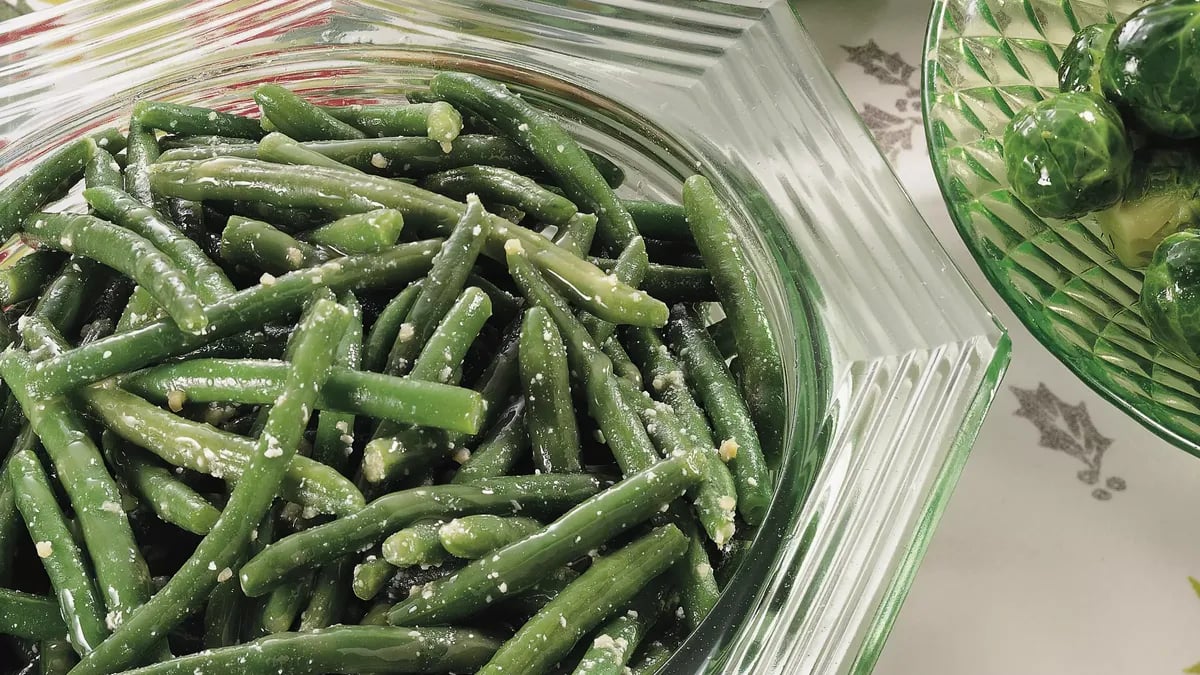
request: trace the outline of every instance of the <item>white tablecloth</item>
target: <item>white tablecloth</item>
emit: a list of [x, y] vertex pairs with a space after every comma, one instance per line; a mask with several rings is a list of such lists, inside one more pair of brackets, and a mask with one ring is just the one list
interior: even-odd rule
[[1104, 401], [1063, 366], [1026, 331], [982, 276], [954, 229], [931, 170], [921, 120], [919, 87], [930, 0], [796, 0], [796, 7], [840, 82], [872, 131], [913, 200], [952, 257], [1013, 336], [1013, 361], [876, 669], [877, 675], [1148, 674], [1181, 672], [1200, 661], [1200, 600], [1188, 577], [1200, 577], [1200, 462], [1163, 442]]

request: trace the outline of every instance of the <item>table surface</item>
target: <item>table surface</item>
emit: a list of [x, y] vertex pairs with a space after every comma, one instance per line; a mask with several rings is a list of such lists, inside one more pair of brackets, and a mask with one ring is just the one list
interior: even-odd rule
[[[1200, 511], [1200, 462], [1159, 440], [1087, 388], [1025, 330], [982, 276], [953, 227], [929, 164], [920, 111], [920, 67], [930, 0], [793, 0], [827, 62], [933, 231], [985, 302], [1011, 332], [1014, 359], [875, 671], [877, 675], [1109, 674], [1200, 672], [1200, 581], [1200, 537], [1192, 518]], [[0, 0], [0, 19], [9, 15], [14, 0]], [[42, 0], [15, 0], [34, 9], [52, 4]]]
[[[826, 60], [931, 228], [987, 305], [1012, 333], [1013, 360], [878, 665], [876, 675], [1107, 674], [1200, 672], [1200, 598], [1189, 577], [1200, 577], [1200, 536], [1194, 520], [1200, 512], [1200, 462], [1155, 437], [1089, 389], [1027, 332], [980, 273], [954, 228], [931, 169], [921, 120], [920, 81], [923, 43], [931, 0], [795, 0], [795, 6]], [[1085, 463], [1079, 457], [1099, 457], [1099, 462]]]

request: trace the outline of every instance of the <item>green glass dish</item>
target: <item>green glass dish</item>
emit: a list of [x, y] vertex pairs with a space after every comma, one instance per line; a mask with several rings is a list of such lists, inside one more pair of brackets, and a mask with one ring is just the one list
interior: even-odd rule
[[1033, 335], [1092, 388], [1160, 436], [1192, 454], [1200, 457], [1200, 371], [1152, 340], [1138, 304], [1143, 274], [1123, 267], [1111, 253], [1098, 224], [1088, 217], [1078, 220], [1041, 219], [1020, 203], [1008, 188], [1002, 156], [1002, 135], [1011, 117], [1024, 106], [1056, 91], [1059, 56], [1078, 29], [1095, 23], [1115, 23], [1144, 3], [1136, 0], [936, 0], [925, 47], [923, 101], [930, 156], [944, 196], [958, 230], [990, 282]]

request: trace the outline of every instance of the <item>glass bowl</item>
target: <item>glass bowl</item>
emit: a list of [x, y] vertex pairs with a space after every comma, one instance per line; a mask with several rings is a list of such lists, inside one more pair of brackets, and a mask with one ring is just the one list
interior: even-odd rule
[[870, 671], [1008, 360], [1008, 339], [936, 243], [812, 46], [786, 1], [430, 0], [419, 2], [276, 0], [211, 2], [94, 0], [50, 10], [0, 25], [0, 180], [10, 180], [50, 147], [98, 127], [121, 124], [135, 99], [151, 97], [250, 112], [249, 93], [259, 83], [273, 79], [320, 100], [392, 99], [423, 85], [432, 68], [469, 70], [502, 80], [557, 115], [586, 144], [618, 160], [629, 172], [625, 194], [677, 200], [683, 176], [699, 171], [709, 176], [735, 212], [765, 294], [786, 365], [789, 425], [774, 505], [712, 615], [676, 654], [666, 671], [729, 673]]
[[1003, 132], [1014, 112], [1056, 90], [1058, 57], [1077, 29], [1095, 23], [1118, 21], [1140, 5], [1140, 0], [1067, 0], [1051, 3], [1017, 2], [994, 0], [938, 0], [934, 5], [925, 51], [923, 99], [930, 154], [945, 198], [962, 237], [989, 280], [1019, 318], [1046, 347], [1096, 391], [1163, 438], [1200, 457], [1200, 371], [1152, 341], [1138, 303], [1143, 274], [1123, 267], [1111, 254], [1097, 223], [1088, 218], [1067, 221], [1037, 218], [1009, 192], [1001, 153]]

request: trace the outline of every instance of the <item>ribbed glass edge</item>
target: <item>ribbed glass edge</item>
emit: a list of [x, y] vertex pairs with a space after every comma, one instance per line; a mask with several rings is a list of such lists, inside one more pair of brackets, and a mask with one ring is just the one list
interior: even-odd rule
[[[804, 259], [786, 256], [760, 232], [752, 233], [812, 296], [803, 305], [825, 337], [810, 356], [821, 369], [817, 391], [792, 392], [793, 401], [828, 405], [801, 436], [829, 450], [807, 456], [820, 466], [792, 466], [783, 478], [797, 503], [774, 507], [768, 523], [780, 544], [767, 559], [742, 571], [733, 583], [753, 584], [735, 604], [729, 594], [689, 645], [713, 636], [720, 652], [697, 648], [713, 672], [845, 672], [872, 664], [968, 448], [963, 441], [978, 429], [977, 413], [990, 399], [1008, 357], [1007, 340], [925, 226], [785, 2], [591, 2], [581, 9], [533, 1], [462, 2], [433, 0], [409, 7], [385, 2], [104, 2], [93, 0], [49, 11], [26, 36], [0, 34], [0, 138], [9, 139], [46, 124], [38, 115], [48, 109], [78, 110], [187, 63], [196, 53], [278, 38], [282, 31], [309, 44], [388, 38], [416, 48], [447, 44], [500, 59], [535, 51], [538, 68], [620, 103], [673, 134], [684, 154], [695, 157], [726, 195], [737, 197], [743, 213], [772, 220]], [[361, 30], [324, 36], [320, 17], [335, 10], [361, 21]], [[721, 628], [722, 610], [750, 609], [742, 625]], [[673, 663], [670, 672], [689, 672], [687, 649]], [[63, 87], [61, 73], [71, 72], [75, 86]]]
[[938, 90], [937, 73], [938, 45], [947, 16], [948, 4], [943, 0], [934, 0], [925, 37], [922, 88], [922, 115], [927, 145], [940, 191], [946, 202], [956, 229], [967, 244], [967, 249], [991, 285], [1034, 338], [1099, 396], [1124, 412], [1161, 439], [1195, 456], [1200, 457], [1200, 442], [1183, 435], [1163, 421], [1158, 415], [1168, 414], [1148, 399], [1136, 393], [1126, 393], [1120, 385], [1110, 386], [1107, 374], [1090, 359], [1072, 358], [1063, 352], [1063, 345], [1035, 315], [1035, 310], [1017, 288], [1001, 275], [1001, 271], [975, 241], [971, 228], [971, 216], [965, 204], [961, 204], [948, 186], [949, 172], [945, 164], [945, 150], [941, 137], [933, 127], [934, 92]]
[[965, 413], [963, 423], [932, 485], [922, 517], [914, 525], [911, 545], [896, 569], [893, 582], [884, 594], [851, 670], [855, 674], [870, 673], [876, 664], [938, 525], [962, 472], [1011, 359], [1011, 339], [1005, 334], [996, 347], [994, 357], [984, 373], [975, 397]]

